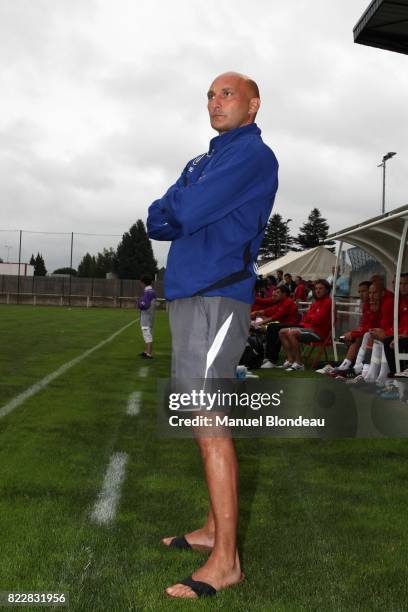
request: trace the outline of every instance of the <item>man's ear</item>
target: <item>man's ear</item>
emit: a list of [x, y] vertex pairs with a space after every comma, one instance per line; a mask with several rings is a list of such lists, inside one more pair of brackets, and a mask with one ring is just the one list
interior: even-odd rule
[[254, 97], [255, 98], [251, 98], [249, 105], [249, 113], [251, 114], [255, 114], [258, 112], [261, 103], [260, 98]]

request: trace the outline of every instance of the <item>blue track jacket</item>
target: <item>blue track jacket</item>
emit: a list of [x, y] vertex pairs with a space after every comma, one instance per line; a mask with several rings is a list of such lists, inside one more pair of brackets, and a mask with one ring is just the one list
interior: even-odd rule
[[164, 196], [149, 207], [147, 226], [149, 237], [157, 240], [172, 241], [168, 257], [164, 283], [166, 299], [171, 300], [199, 295], [204, 296], [223, 296], [249, 303], [253, 302], [253, 289], [256, 276], [254, 266], [267, 222], [271, 212], [278, 184], [278, 163], [273, 152], [261, 139], [261, 132], [256, 124], [250, 124], [229, 131], [212, 139], [208, 152], [190, 161], [175, 184], [170, 187]]

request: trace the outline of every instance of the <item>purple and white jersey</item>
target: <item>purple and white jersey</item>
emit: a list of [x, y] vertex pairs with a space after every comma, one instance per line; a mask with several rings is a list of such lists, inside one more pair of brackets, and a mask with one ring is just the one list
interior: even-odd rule
[[153, 325], [155, 306], [155, 302], [156, 296], [155, 292], [151, 286], [147, 286], [144, 290], [143, 296], [138, 302], [138, 306], [141, 312], [141, 326], [151, 327]]

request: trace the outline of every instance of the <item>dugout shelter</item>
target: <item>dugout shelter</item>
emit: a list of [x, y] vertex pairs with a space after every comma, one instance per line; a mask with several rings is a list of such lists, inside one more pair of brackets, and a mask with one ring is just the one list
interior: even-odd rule
[[[408, 264], [407, 236], [408, 228], [408, 204], [362, 222], [349, 227], [328, 236], [327, 240], [334, 240], [340, 242], [336, 261], [340, 261], [343, 245], [345, 243], [360, 247], [382, 263], [387, 272], [387, 276], [392, 279], [395, 274], [394, 317], [394, 335], [397, 372], [400, 372], [400, 360], [408, 360], [408, 353], [400, 353], [398, 349], [398, 302], [400, 279], [401, 272], [408, 272]], [[337, 349], [335, 341], [335, 320], [334, 301], [333, 299], [332, 320], [332, 333], [334, 354], [337, 360]], [[333, 282], [335, 287], [336, 276]]]

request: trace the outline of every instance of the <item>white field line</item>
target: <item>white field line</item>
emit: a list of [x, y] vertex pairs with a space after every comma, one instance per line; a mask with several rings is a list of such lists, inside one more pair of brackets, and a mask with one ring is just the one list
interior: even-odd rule
[[140, 367], [138, 373], [141, 378], [146, 378], [148, 374], [148, 367]]
[[102, 488], [92, 513], [91, 518], [99, 524], [106, 525], [110, 523], [114, 518], [119, 500], [120, 496], [120, 491], [125, 475], [126, 466], [128, 459], [128, 454], [121, 452], [112, 454], [105, 476]]
[[79, 363], [94, 352], [98, 350], [113, 340], [117, 336], [136, 322], [133, 321], [123, 327], [109, 337], [70, 361], [64, 364], [60, 368], [49, 374], [17, 396], [9, 402], [0, 408], [0, 418], [5, 416], [27, 400], [28, 399], [48, 386], [53, 381], [71, 368]]
[[126, 413], [130, 416], [137, 416], [140, 412], [141, 396], [141, 392], [139, 391], [135, 391], [135, 392], [131, 394], [128, 400], [127, 409]]

